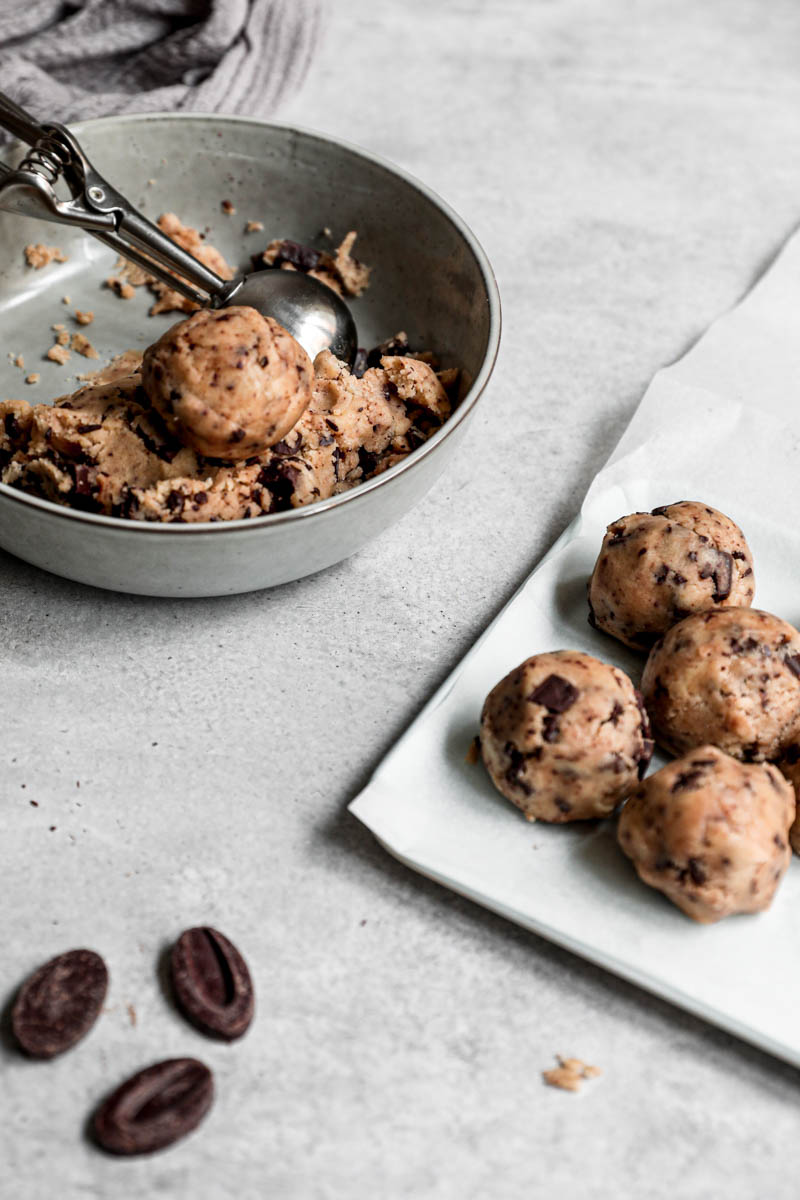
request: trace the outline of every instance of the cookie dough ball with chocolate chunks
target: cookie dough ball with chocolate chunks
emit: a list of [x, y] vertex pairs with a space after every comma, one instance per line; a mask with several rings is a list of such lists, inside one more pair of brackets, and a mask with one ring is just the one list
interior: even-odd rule
[[784, 620], [760, 610], [745, 608], [712, 610], [689, 617], [675, 625], [652, 649], [643, 672], [642, 690], [657, 742], [676, 756], [708, 742], [744, 761], [777, 760], [789, 744], [800, 741], [800, 634]]
[[559, 823], [607, 816], [632, 789], [645, 771], [653, 750], [648, 719], [638, 692], [623, 671], [580, 651], [565, 650], [534, 655], [509, 673], [489, 694], [483, 707], [480, 736], [482, 757], [496, 788], [531, 820], [538, 819]]
[[793, 851], [800, 856], [800, 744], [794, 743], [786, 748], [782, 758], [777, 764], [783, 775], [792, 786], [797, 804], [797, 812], [789, 833], [789, 838]]
[[787, 833], [796, 809], [791, 787], [774, 765], [744, 764], [711, 745], [704, 745], [659, 770], [643, 782], [625, 804], [619, 819], [618, 837], [621, 848], [632, 861], [641, 880], [660, 891], [688, 915], [700, 923], [709, 923], [734, 913], [758, 912], [768, 907], [791, 858]]
[[589, 584], [590, 619], [595, 626], [635, 649], [647, 648], [671, 626], [692, 613], [718, 606], [739, 607], [750, 606], [755, 595], [752, 556], [742, 531], [730, 518], [701, 502], [683, 501], [645, 513], [633, 513], [609, 525]]
[[202, 310], [173, 326], [143, 354], [142, 382], [150, 402], [164, 420], [170, 432], [201, 455], [224, 461], [237, 461], [256, 456], [283, 438], [292, 429], [310, 402], [314, 377], [312, 363], [304, 350], [280, 324], [249, 307], [233, 306], [217, 310]]

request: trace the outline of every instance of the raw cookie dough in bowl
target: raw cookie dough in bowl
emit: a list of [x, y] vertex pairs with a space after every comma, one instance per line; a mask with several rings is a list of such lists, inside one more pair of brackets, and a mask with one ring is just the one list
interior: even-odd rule
[[700, 502], [682, 501], [644, 513], [633, 513], [609, 525], [589, 583], [588, 593], [591, 623], [634, 649], [646, 649], [672, 626], [692, 613], [719, 606], [740, 607], [751, 605], [755, 590], [752, 556], [740, 528], [727, 516]]
[[[398, 453], [387, 447], [378, 463], [369, 449], [353, 450], [356, 467], [313, 427], [312, 413], [303, 429], [299, 463], [293, 462], [296, 426], [285, 435], [289, 453], [275, 452], [263, 468], [209, 457], [210, 471], [174, 470], [165, 458], [158, 467], [149, 457], [140, 507], [123, 497], [121, 511], [82, 511], [70, 496], [69, 507], [0, 483], [0, 546], [38, 566], [76, 580], [116, 590], [163, 596], [228, 595], [301, 578], [346, 558], [401, 517], [431, 488], [456, 448], [492, 371], [499, 341], [500, 300], [488, 260], [470, 230], [439, 197], [398, 168], [346, 144], [308, 132], [238, 117], [148, 114], [77, 123], [75, 129], [95, 165], [137, 203], [147, 180], [147, 213], [177, 212], [186, 226], [203, 231], [229, 264], [244, 270], [274, 237], [334, 247], [357, 229], [359, 257], [372, 268], [366, 292], [349, 299], [362, 346], [373, 348], [404, 329], [411, 349], [433, 350], [443, 367], [461, 367], [463, 380], [452, 414], [417, 435], [415, 414], [406, 435], [397, 427]], [[61, 299], [94, 313], [91, 335], [102, 364], [127, 348], [142, 350], [175, 322], [175, 312], [146, 316], [151, 300], [142, 289], [126, 300], [101, 283], [115, 273], [115, 254], [81, 232], [58, 228], [58, 242], [68, 261], [33, 271], [26, 266], [22, 246], [53, 238], [52, 226], [0, 213], [0, 302], [6, 347], [29, 364], [39, 363], [53, 338], [50, 326], [71, 319]], [[40, 386], [25, 390], [24, 376], [8, 359], [0, 363], [0, 397], [41, 401], [77, 388], [70, 374], [86, 362], [75, 359], [65, 367], [44, 362]], [[391, 395], [417, 387], [412, 365], [391, 366]], [[87, 485], [82, 462], [73, 460], [70, 487], [77, 491]], [[340, 379], [336, 404], [350, 404], [355, 388]], [[259, 507], [262, 492], [287, 501], [283, 510]], [[346, 470], [357, 485], [340, 492], [338, 473]], [[247, 477], [247, 471], [265, 471], [261, 481]], [[352, 268], [352, 259], [342, 252], [341, 267]], [[319, 263], [338, 261], [332, 252]]]
[[800, 740], [800, 634], [787, 622], [762, 610], [738, 608], [713, 610], [688, 617], [671, 628], [651, 649], [642, 678], [642, 690], [657, 742], [668, 751], [678, 755], [707, 742], [744, 761], [777, 760], [787, 745]]
[[558, 823], [607, 816], [638, 783], [652, 755], [649, 722], [638, 692], [623, 671], [580, 651], [561, 650], [532, 656], [502, 679], [487, 696], [481, 718], [480, 741], [482, 757], [495, 787], [529, 818]]
[[621, 847], [633, 863], [642, 881], [662, 892], [686, 914], [702, 924], [733, 914], [758, 912], [768, 907], [791, 858], [787, 832], [796, 812], [792, 788], [773, 764], [744, 764], [711, 745], [703, 745], [648, 777], [626, 802], [619, 819], [618, 838]]

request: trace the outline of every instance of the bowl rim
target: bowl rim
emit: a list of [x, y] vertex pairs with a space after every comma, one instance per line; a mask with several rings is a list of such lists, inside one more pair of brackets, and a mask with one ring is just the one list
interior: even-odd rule
[[346, 491], [301, 507], [245, 519], [191, 523], [139, 521], [78, 510], [21, 491], [0, 482], [0, 499], [13, 501], [51, 516], [142, 536], [210, 536], [247, 532], [322, 515], [366, 495], [411, 469], [436, 449], [472, 412], [493, 371], [499, 350], [502, 322], [499, 288], [489, 259], [475, 235], [458, 213], [435, 191], [412, 174], [385, 158], [346, 140], [303, 126], [232, 114], [193, 112], [148, 112], [113, 115], [71, 122], [70, 126], [76, 133], [99, 126], [168, 121], [208, 121], [264, 127], [341, 148], [399, 178], [421, 194], [445, 215], [467, 244], [477, 263], [483, 280], [489, 311], [489, 324], [487, 344], [481, 367], [455, 411], [439, 430], [402, 460], [378, 475]]

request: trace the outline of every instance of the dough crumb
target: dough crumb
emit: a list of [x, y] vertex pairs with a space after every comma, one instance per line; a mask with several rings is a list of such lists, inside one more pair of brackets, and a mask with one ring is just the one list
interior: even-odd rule
[[54, 262], [62, 263], [68, 261], [67, 257], [59, 247], [49, 247], [41, 243], [27, 244], [23, 249], [28, 266], [38, 270]]
[[33, 372], [27, 376], [25, 380], [26, 384], [35, 384], [39, 382], [41, 377], [38, 372]]
[[264, 227], [263, 222], [256, 220], [248, 220], [245, 227], [245, 233], [262, 232]]
[[104, 281], [104, 285], [114, 291], [120, 298], [128, 300], [135, 296], [135, 288], [128, 282], [120, 277], [114, 276], [108, 278]]
[[64, 346], [60, 344], [56, 344], [49, 349], [46, 355], [47, 359], [64, 366], [69, 360], [71, 356], [69, 350]]
[[13, 365], [21, 369], [25, 368], [24, 367], [24, 359], [22, 355], [17, 355], [13, 360]]
[[65, 346], [69, 344], [70, 337], [68, 331], [62, 327], [57, 333], [56, 338], [56, 345], [61, 346]]
[[470, 765], [476, 765], [480, 759], [480, 739], [477, 734], [471, 741], [465, 757], [465, 762]]
[[227, 215], [234, 215], [236, 212], [236, 208], [230, 200], [226, 199], [221, 202], [221, 208], [223, 212]]
[[72, 334], [71, 343], [71, 349], [85, 357], [95, 359], [99, 357], [98, 353], [86, 336], [81, 333], [77, 332]]
[[556, 1055], [558, 1067], [543, 1071], [542, 1076], [545, 1083], [549, 1086], [573, 1092], [579, 1092], [584, 1081], [598, 1076], [602, 1073], [600, 1068], [589, 1065], [577, 1058], [566, 1058]]
[[135, 1007], [132, 1003], [127, 1005], [127, 1010], [130, 1023], [132, 1027], [135, 1027], [137, 1023], [137, 1012]]
[[78, 324], [85, 326], [91, 324], [94, 319], [94, 311], [82, 311], [76, 309], [75, 318]]
[[71, 304], [71, 298], [69, 295], [65, 295], [62, 299], [62, 304], [67, 305]]

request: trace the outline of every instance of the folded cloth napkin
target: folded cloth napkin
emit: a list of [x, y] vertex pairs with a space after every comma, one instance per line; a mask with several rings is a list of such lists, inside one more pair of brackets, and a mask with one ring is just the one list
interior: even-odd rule
[[137, 112], [198, 110], [267, 115], [302, 81], [312, 58], [320, 23], [319, 0], [36, 0], [0, 0], [0, 87], [37, 118], [63, 121], [133, 111]]

